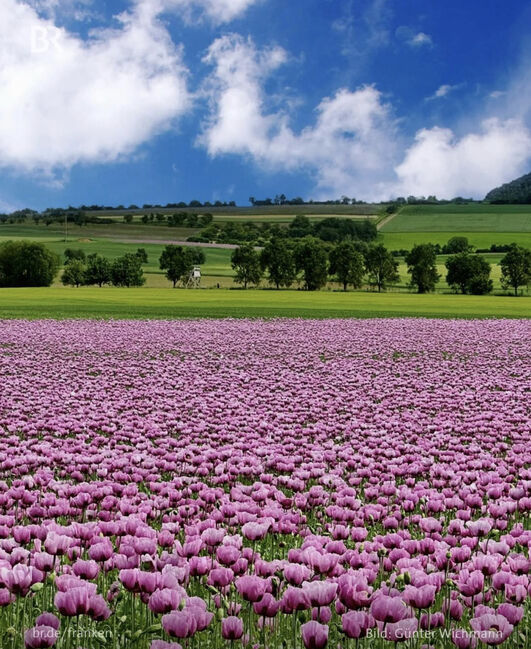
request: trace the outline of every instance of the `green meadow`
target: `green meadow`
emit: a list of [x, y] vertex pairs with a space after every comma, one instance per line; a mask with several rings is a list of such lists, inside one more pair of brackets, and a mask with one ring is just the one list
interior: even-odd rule
[[337, 292], [331, 291], [310, 292], [293, 290], [276, 291], [268, 290], [201, 290], [142, 288], [101, 288], [90, 287], [74, 288], [53, 287], [49, 288], [0, 289], [0, 317], [32, 319], [41, 318], [110, 318], [114, 319], [251, 317], [262, 318], [285, 317], [316, 318], [416, 317], [445, 318], [516, 318], [529, 317], [531, 310], [531, 298], [519, 298], [496, 296], [467, 296], [444, 294], [419, 295], [408, 293]]
[[531, 205], [506, 205], [472, 204], [459, 205], [450, 204], [446, 205], [414, 205], [403, 208], [390, 220], [383, 225], [380, 231], [383, 243], [391, 250], [410, 249], [414, 244], [431, 243], [445, 244], [452, 235], [466, 236], [471, 244], [477, 248], [490, 248], [492, 244], [505, 245], [515, 242], [526, 247], [531, 247]]
[[527, 232], [531, 234], [531, 205], [502, 205], [480, 204], [475, 203], [462, 205], [449, 204], [445, 205], [412, 205], [404, 208], [382, 227], [382, 232], [386, 233], [397, 232], [435, 232], [458, 233], [462, 232], [515, 233]]

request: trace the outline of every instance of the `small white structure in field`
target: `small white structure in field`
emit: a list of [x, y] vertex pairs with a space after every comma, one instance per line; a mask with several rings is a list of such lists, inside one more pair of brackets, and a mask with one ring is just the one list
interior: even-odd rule
[[199, 288], [200, 284], [201, 274], [200, 266], [195, 266], [190, 272], [188, 280], [186, 286], [188, 288]]

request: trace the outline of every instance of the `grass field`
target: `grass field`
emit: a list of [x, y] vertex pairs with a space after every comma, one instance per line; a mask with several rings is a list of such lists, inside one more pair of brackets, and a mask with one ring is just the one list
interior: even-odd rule
[[515, 242], [522, 246], [531, 248], [531, 232], [476, 232], [470, 231], [448, 232], [386, 232], [379, 233], [379, 239], [388, 249], [392, 250], [411, 249], [415, 244], [430, 243], [443, 245], [447, 243], [452, 236], [464, 236], [468, 238], [470, 244], [481, 249], [489, 249], [492, 244], [505, 245]]
[[531, 205], [503, 205], [471, 204], [469, 205], [417, 205], [405, 207], [392, 219], [382, 227], [382, 232], [386, 233], [399, 232], [449, 232], [453, 233], [468, 232], [482, 232], [497, 233], [524, 232], [531, 233]]
[[379, 235], [382, 242], [391, 250], [410, 249], [416, 244], [431, 243], [443, 245], [454, 235], [465, 236], [469, 239], [469, 243], [477, 248], [488, 249], [494, 244], [505, 245], [515, 242], [522, 246], [531, 248], [531, 205], [498, 205], [470, 204], [468, 205], [426, 205], [406, 206], [382, 226]]
[[147, 318], [256, 317], [265, 318], [280, 317], [323, 318], [346, 317], [405, 317], [409, 316], [453, 318], [516, 318], [529, 317], [531, 310], [531, 297], [518, 298], [494, 296], [422, 295], [399, 293], [380, 294], [359, 292], [346, 293], [326, 291], [312, 293], [301, 291], [199, 290], [92, 288], [53, 288], [0, 289], [0, 318], [22, 318], [26, 319], [47, 318], [111, 318], [116, 319]]
[[[185, 240], [190, 236], [197, 235], [199, 228], [192, 228], [170, 227], [166, 224], [144, 224], [137, 222], [126, 224], [117, 218], [115, 223], [107, 224], [90, 224], [79, 226], [69, 223], [68, 228], [67, 243], [70, 247], [78, 241], [90, 239], [127, 239], [150, 240], [154, 239], [165, 240], [171, 239], [178, 240]], [[65, 234], [64, 225], [60, 223], [54, 223], [48, 226], [43, 224], [37, 225], [32, 222], [26, 222], [21, 224], [0, 223], [0, 240], [25, 238], [39, 240], [45, 243], [49, 241], [58, 241], [64, 244]]]

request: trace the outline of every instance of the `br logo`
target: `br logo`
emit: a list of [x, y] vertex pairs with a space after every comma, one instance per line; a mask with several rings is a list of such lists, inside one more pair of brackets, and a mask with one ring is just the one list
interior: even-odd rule
[[59, 41], [62, 31], [54, 27], [39, 26], [35, 26], [31, 29], [30, 42], [30, 46], [32, 54], [43, 54], [51, 50], [60, 50], [61, 46]]

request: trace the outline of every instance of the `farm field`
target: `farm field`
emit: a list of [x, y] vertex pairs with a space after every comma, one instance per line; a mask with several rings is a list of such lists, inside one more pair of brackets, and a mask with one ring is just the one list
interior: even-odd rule
[[[127, 224], [117, 218], [116, 223], [106, 224], [87, 224], [80, 227], [69, 222], [68, 226], [67, 247], [79, 243], [91, 244], [91, 240], [114, 240], [118, 242], [123, 239], [129, 240], [134, 239], [140, 242], [156, 239], [165, 240], [170, 239], [183, 240], [198, 233], [198, 228], [168, 227], [168, 225], [146, 224], [138, 222]], [[18, 224], [5, 223], [0, 225], [0, 241], [11, 239], [25, 239], [38, 240], [44, 243], [50, 242], [65, 243], [65, 232], [64, 225], [60, 223], [53, 223], [48, 226], [42, 224], [38, 225], [27, 222]]]
[[481, 204], [459, 205], [449, 204], [447, 205], [412, 205], [402, 208], [399, 213], [382, 228], [382, 232], [519, 232], [531, 232], [531, 205], [499, 205]]
[[443, 245], [453, 235], [466, 236], [469, 240], [470, 244], [478, 248], [490, 248], [491, 244], [506, 245], [514, 242], [526, 247], [531, 247], [531, 205], [503, 205], [471, 204], [469, 205], [418, 205], [406, 206], [382, 226], [380, 233], [384, 244], [391, 250], [410, 249], [414, 244], [431, 243]]
[[305, 214], [310, 217], [319, 218], [327, 217], [331, 215], [361, 217], [369, 217], [377, 215], [386, 204], [340, 205], [305, 204], [307, 205], [286, 205], [222, 207], [207, 206], [199, 207], [171, 208], [150, 208], [133, 210], [87, 211], [87, 215], [121, 219], [124, 214], [133, 214], [134, 218], [138, 218], [143, 214], [158, 213], [169, 214], [185, 212], [189, 214], [198, 214], [211, 213], [216, 221], [224, 221], [250, 217], [266, 222], [276, 222], [280, 219], [291, 220], [296, 214]]
[[389, 250], [408, 250], [417, 244], [430, 243], [442, 245], [446, 244], [452, 236], [464, 236], [468, 238], [469, 244], [477, 248], [484, 249], [490, 249], [491, 245], [508, 245], [512, 243], [516, 243], [521, 246], [531, 248], [531, 232], [479, 232], [467, 231], [445, 232], [426, 232], [417, 231], [413, 232], [379, 232], [379, 239]]
[[0, 316], [6, 318], [115, 318], [202, 318], [231, 317], [274, 318], [278, 317], [323, 318], [339, 317], [358, 318], [413, 316], [433, 318], [527, 318], [531, 311], [531, 298], [504, 296], [467, 296], [448, 294], [432, 294], [420, 295], [403, 292], [376, 293], [359, 291], [347, 293], [323, 290], [318, 292], [290, 290], [227, 290], [207, 289], [193, 290], [162, 288], [110, 288], [84, 287], [78, 288], [51, 287], [47, 288], [5, 288], [0, 291]]
[[0, 321], [0, 371], [4, 379], [0, 399], [0, 639], [6, 649], [54, 646], [58, 649], [229, 649], [252, 647], [274, 649], [392, 649], [500, 646], [504, 649], [528, 649], [531, 639], [530, 559], [531, 529], [531, 417], [526, 399], [531, 388], [531, 324], [528, 320], [450, 321], [414, 319], [374, 320], [203, 320], [176, 322]]

